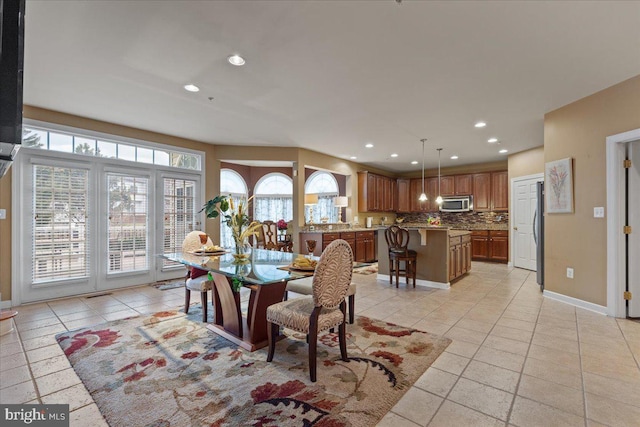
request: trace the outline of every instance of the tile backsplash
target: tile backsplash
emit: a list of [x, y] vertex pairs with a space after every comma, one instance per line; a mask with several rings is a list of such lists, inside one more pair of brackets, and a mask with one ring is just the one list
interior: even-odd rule
[[460, 225], [469, 224], [478, 225], [482, 224], [503, 225], [508, 225], [510, 215], [506, 212], [485, 212], [471, 211], [469, 212], [444, 212], [422, 213], [418, 213], [398, 214], [398, 217], [404, 217], [404, 222], [411, 223], [416, 223], [427, 222], [429, 217], [440, 217], [442, 225]]

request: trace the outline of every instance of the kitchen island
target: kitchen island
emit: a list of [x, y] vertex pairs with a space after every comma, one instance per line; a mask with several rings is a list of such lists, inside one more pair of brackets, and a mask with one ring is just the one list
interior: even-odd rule
[[[465, 230], [453, 230], [448, 227], [436, 226], [414, 226], [408, 225], [402, 227], [409, 230], [410, 237], [409, 249], [417, 251], [417, 259], [416, 284], [419, 285], [444, 289], [448, 289], [452, 280], [470, 271], [471, 251], [470, 232]], [[380, 228], [377, 234], [378, 279], [389, 281], [389, 270], [388, 247], [384, 234], [384, 229]], [[400, 283], [404, 282], [401, 277]]]

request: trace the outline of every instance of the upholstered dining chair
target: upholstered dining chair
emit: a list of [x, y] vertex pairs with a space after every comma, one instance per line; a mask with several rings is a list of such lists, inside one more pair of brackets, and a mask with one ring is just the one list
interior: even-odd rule
[[[285, 300], [288, 299], [288, 292], [293, 292], [302, 295], [313, 295], [313, 277], [305, 277], [305, 278], [294, 280], [288, 282], [285, 291]], [[355, 296], [357, 288], [355, 283], [350, 283], [347, 293], [347, 300], [348, 302], [347, 307], [349, 323], [353, 325], [355, 314], [354, 312], [355, 308]]]
[[[404, 276], [408, 285], [411, 276], [414, 289], [416, 285], [416, 270], [417, 252], [408, 248], [410, 236], [409, 231], [396, 225], [392, 225], [385, 230], [385, 239], [388, 246], [389, 266], [389, 276], [390, 284], [393, 284], [393, 277], [395, 273], [396, 288], [398, 287], [400, 274]], [[401, 262], [404, 262], [404, 269], [401, 268]]]
[[[201, 293], [202, 311], [202, 321], [207, 322], [207, 292], [213, 289], [213, 283], [208, 280], [208, 275], [206, 271], [192, 267], [188, 267], [185, 279], [185, 314], [188, 314], [190, 302], [191, 291], [197, 291]], [[182, 249], [183, 252], [192, 252], [199, 249], [203, 246], [200, 239], [200, 235], [207, 234], [201, 231], [193, 231], [188, 233], [183, 242]], [[207, 246], [212, 246], [213, 244], [210, 238], [207, 237]]]
[[273, 304], [267, 308], [267, 327], [269, 346], [267, 361], [271, 362], [274, 356], [277, 336], [281, 326], [306, 334], [308, 339], [309, 351], [309, 369], [311, 382], [316, 382], [317, 346], [318, 333], [332, 328], [339, 327], [339, 344], [342, 361], [347, 361], [346, 340], [346, 305], [345, 300], [352, 277], [353, 254], [348, 243], [340, 238], [332, 242], [323, 252], [317, 265], [313, 279], [313, 295], [301, 297]]
[[271, 250], [278, 250], [277, 233], [277, 225], [274, 221], [268, 220], [262, 221], [262, 233], [264, 237], [264, 249]]

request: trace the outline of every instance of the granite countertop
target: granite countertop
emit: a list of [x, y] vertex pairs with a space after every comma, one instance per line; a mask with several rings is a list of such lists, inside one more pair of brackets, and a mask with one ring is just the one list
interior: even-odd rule
[[471, 233], [470, 231], [466, 230], [458, 230], [450, 229], [449, 232], [449, 236], [452, 237], [457, 237], [463, 235], [467, 235]]
[[[450, 233], [456, 231], [483, 230], [495, 230], [508, 231], [509, 227], [507, 223], [488, 223], [446, 224], [438, 226], [430, 225], [420, 222], [405, 222], [397, 224], [403, 228], [414, 229], [448, 230]], [[330, 230], [326, 228], [321, 229], [318, 227], [313, 231], [306, 229], [301, 230], [301, 232], [310, 233], [332, 233], [349, 232], [370, 231], [385, 230], [389, 225], [382, 226], [377, 224], [370, 228], [367, 228], [362, 226], [346, 227], [344, 225], [340, 226], [342, 228], [334, 228]]]

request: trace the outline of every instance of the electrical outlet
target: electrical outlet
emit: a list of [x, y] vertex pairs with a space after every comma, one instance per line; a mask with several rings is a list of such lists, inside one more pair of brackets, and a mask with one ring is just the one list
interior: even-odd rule
[[567, 278], [573, 279], [574, 277], [574, 269], [572, 268], [567, 268], [567, 273], [566, 271]]
[[0, 209], [0, 220], [5, 219], [6, 219], [6, 209]]
[[594, 207], [594, 218], [604, 218], [604, 207]]

